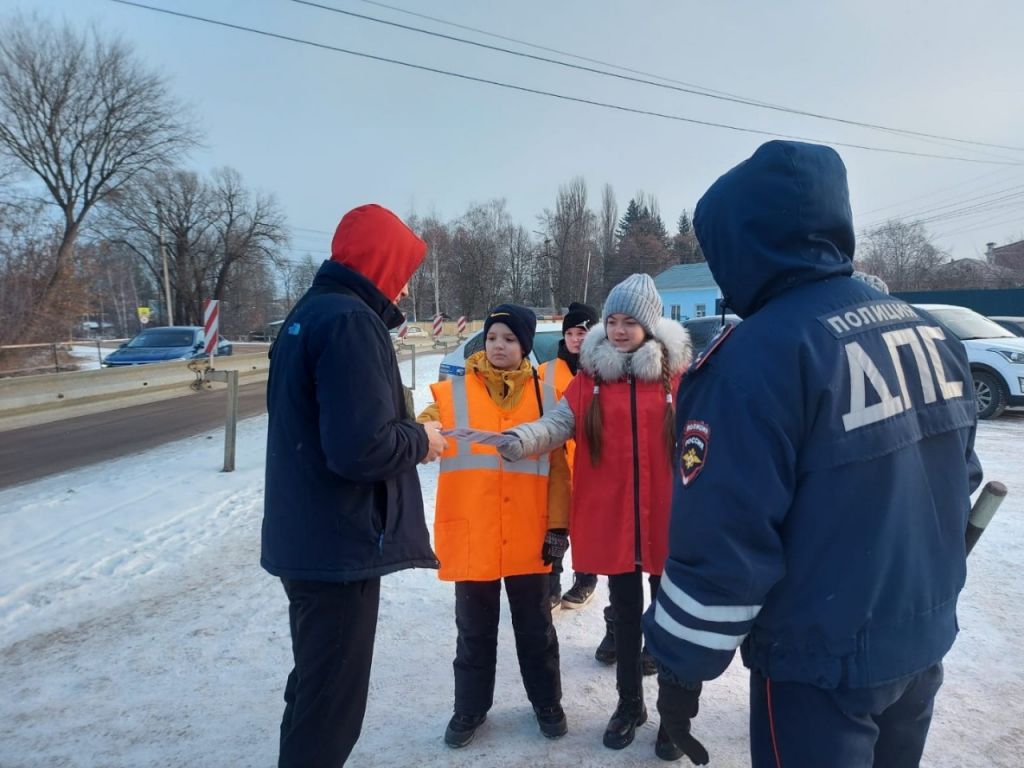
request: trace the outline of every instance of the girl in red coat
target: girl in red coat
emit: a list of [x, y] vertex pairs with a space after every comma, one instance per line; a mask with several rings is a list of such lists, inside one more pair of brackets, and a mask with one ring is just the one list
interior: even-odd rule
[[[615, 621], [616, 670], [619, 702], [604, 734], [604, 745], [618, 750], [632, 743], [636, 728], [648, 719], [643, 697], [641, 668], [643, 592], [643, 573], [660, 576], [667, 553], [675, 433], [673, 395], [692, 355], [688, 332], [677, 322], [662, 317], [662, 301], [650, 275], [636, 273], [611, 289], [603, 309], [602, 326], [590, 331], [581, 349], [578, 373], [557, 407], [536, 421], [516, 427], [508, 433], [520, 439], [499, 450], [512, 461], [523, 455], [550, 451], [573, 437], [577, 442], [570, 520], [573, 569], [607, 575]], [[655, 750], [662, 759], [675, 760], [683, 754], [660, 728]]]

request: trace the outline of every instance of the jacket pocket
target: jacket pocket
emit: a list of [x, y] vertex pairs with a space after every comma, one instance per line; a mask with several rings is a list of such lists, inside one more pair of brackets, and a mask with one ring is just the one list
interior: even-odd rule
[[469, 572], [469, 522], [465, 520], [453, 520], [435, 523], [435, 551], [440, 564], [439, 571], [439, 579], [457, 581], [467, 579]]

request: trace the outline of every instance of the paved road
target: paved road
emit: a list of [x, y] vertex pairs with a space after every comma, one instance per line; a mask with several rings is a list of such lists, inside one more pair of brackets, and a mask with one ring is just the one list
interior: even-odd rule
[[[134, 453], [175, 440], [223, 427], [226, 415], [226, 388], [213, 391], [206, 390], [181, 397], [0, 433], [0, 489], [48, 475]], [[239, 419], [265, 413], [266, 382], [244, 385], [239, 388]]]

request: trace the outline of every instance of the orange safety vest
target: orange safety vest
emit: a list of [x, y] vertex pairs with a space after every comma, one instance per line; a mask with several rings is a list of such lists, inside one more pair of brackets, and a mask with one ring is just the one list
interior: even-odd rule
[[[441, 454], [434, 526], [434, 547], [440, 563], [438, 577], [446, 581], [490, 581], [512, 575], [549, 572], [550, 567], [543, 564], [541, 552], [548, 525], [548, 492], [549, 458], [547, 454], [509, 462], [501, 458], [494, 448], [449, 438], [447, 449]], [[513, 410], [505, 411], [492, 400], [485, 384], [473, 372], [431, 385], [443, 429], [466, 427], [498, 433], [540, 417], [540, 409], [534, 392], [526, 390]]]
[[[563, 397], [574, 377], [567, 363], [559, 357], [540, 365], [539, 374], [544, 384], [543, 392], [544, 408], [545, 413], [550, 412]], [[576, 442], [573, 438], [565, 443], [570, 474], [574, 465]]]

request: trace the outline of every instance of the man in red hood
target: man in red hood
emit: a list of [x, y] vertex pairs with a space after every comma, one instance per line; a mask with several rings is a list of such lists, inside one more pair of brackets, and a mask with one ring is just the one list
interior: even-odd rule
[[396, 215], [377, 205], [364, 205], [344, 215], [332, 240], [331, 259], [322, 265], [311, 287], [290, 312], [273, 347], [267, 393], [269, 415], [261, 565], [281, 580], [288, 598], [294, 666], [287, 680], [281, 730], [279, 768], [342, 767], [358, 738], [365, 711], [382, 575], [411, 567], [437, 568], [424, 518], [416, 464], [435, 460], [444, 448], [439, 423], [417, 424], [408, 412], [398, 365], [388, 331], [405, 320], [395, 303], [408, 294], [408, 282], [424, 258], [426, 246]]

